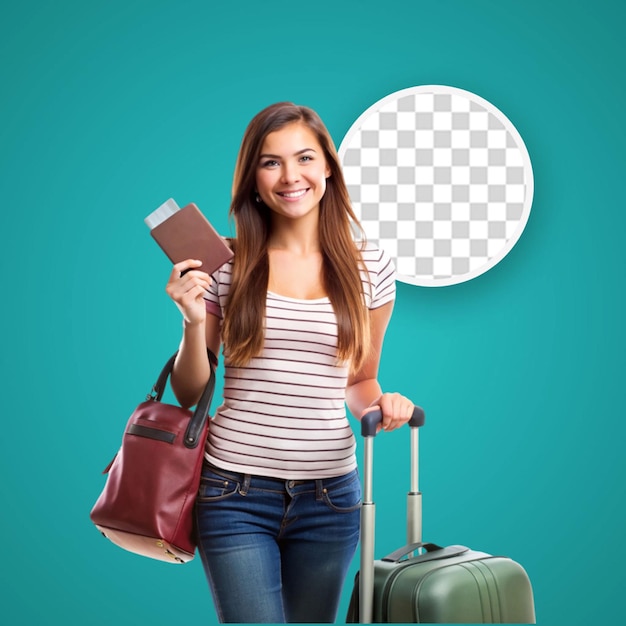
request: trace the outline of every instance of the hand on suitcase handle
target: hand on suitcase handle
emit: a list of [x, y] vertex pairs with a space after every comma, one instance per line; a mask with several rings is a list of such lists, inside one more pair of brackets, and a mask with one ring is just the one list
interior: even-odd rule
[[[376, 437], [378, 424], [382, 422], [383, 417], [381, 409], [377, 409], [367, 412], [361, 419], [361, 433], [363, 437]], [[408, 423], [411, 428], [417, 428], [423, 426], [425, 422], [425, 411], [420, 407], [415, 405], [412, 417]]]

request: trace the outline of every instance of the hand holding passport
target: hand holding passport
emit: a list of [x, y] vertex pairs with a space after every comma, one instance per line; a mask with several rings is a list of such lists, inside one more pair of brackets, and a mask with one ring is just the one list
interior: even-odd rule
[[181, 209], [173, 199], [170, 199], [143, 220], [150, 229], [152, 236], [171, 261], [175, 264], [188, 259], [196, 259], [202, 261], [202, 265], [199, 269], [208, 274], [212, 273], [231, 258], [233, 253], [224, 240], [215, 230], [195, 204], [191, 203]]

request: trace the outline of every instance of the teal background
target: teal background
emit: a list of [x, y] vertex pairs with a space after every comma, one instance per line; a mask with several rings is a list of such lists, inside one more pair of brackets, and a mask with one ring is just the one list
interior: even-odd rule
[[[527, 230], [509, 255], [495, 268], [466, 284], [430, 289], [399, 284], [396, 308], [385, 346], [381, 374], [383, 387], [407, 393], [427, 409], [421, 461], [425, 538], [442, 543], [460, 543], [520, 560], [533, 581], [539, 624], [598, 624], [620, 622], [624, 577], [624, 413], [625, 331], [623, 234], [625, 223], [623, 184], [625, 163], [623, 3], [614, 2], [340, 0], [212, 3], [198, 1], [35, 1], [2, 5], [0, 159], [3, 311], [2, 374], [3, 420], [0, 441], [2, 566], [0, 576], [3, 622], [11, 624], [125, 624], [216, 623], [199, 560], [179, 568], [124, 553], [103, 540], [89, 521], [89, 510], [105, 481], [100, 473], [117, 448], [127, 416], [144, 395], [180, 338], [180, 315], [163, 291], [170, 265], [149, 236], [142, 218], [172, 195], [181, 205], [194, 200], [224, 235], [230, 233], [227, 212], [234, 159], [246, 123], [262, 107], [285, 98], [317, 109], [338, 145], [353, 121], [369, 106], [391, 92], [421, 84], [446, 84], [471, 91], [492, 102], [514, 123], [527, 145], [534, 166], [535, 198]], [[408, 436], [396, 431], [377, 441], [377, 555], [382, 556], [403, 542]], [[340, 614], [345, 615], [347, 587]]]

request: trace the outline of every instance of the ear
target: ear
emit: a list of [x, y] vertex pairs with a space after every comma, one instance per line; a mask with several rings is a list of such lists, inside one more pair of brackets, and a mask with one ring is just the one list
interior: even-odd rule
[[325, 168], [325, 178], [327, 178], [331, 177], [332, 173], [330, 168], [328, 164], [327, 164]]

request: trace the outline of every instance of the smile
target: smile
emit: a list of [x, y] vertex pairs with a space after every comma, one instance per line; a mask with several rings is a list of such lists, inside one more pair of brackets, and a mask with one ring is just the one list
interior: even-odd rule
[[304, 196], [308, 190], [309, 189], [301, 189], [303, 190], [299, 190], [287, 192], [277, 192], [277, 195], [287, 199], [298, 199]]

